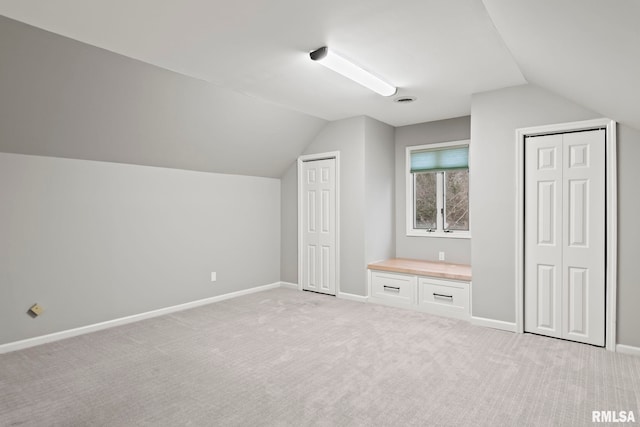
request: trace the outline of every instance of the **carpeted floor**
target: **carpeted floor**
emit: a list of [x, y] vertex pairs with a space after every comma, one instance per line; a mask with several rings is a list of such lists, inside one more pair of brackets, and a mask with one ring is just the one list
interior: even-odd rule
[[521, 335], [475, 326], [461, 321], [405, 310], [341, 300], [327, 296], [285, 289], [276, 289], [0, 356], [0, 425], [5, 426], [234, 426], [308, 426], [408, 426], [412, 425], [491, 426], [591, 425], [592, 410], [632, 411], [640, 419], [640, 358], [608, 352], [600, 348], [527, 334]]

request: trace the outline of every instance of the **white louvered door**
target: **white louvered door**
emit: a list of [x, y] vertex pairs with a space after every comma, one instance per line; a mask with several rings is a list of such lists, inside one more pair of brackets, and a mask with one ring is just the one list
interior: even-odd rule
[[336, 291], [336, 204], [335, 158], [303, 162], [302, 170], [303, 176], [303, 197], [302, 228], [303, 232], [302, 285], [303, 289], [318, 292], [335, 295]]
[[525, 331], [602, 346], [605, 340], [605, 130], [594, 130], [562, 134], [528, 137], [525, 144]]

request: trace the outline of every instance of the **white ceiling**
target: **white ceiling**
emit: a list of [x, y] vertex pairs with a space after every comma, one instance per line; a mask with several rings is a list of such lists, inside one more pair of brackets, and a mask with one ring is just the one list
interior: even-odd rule
[[[366, 115], [396, 126], [466, 115], [470, 113], [470, 100], [473, 93], [526, 83], [520, 70], [495, 28], [481, 0], [333, 0], [313, 1], [291, 0], [184, 0], [180, 1], [158, 0], [0, 0], [0, 14], [58, 34], [193, 77], [201, 79], [327, 120]], [[309, 60], [308, 52], [324, 45], [330, 46], [399, 87], [399, 95], [414, 95], [419, 99], [411, 104], [399, 104], [380, 96]]]
[[[310, 115], [327, 120], [366, 115], [396, 126], [460, 116], [470, 113], [471, 94], [530, 82], [544, 87], [599, 113], [640, 129], [640, 54], [640, 1], [634, 0], [291, 0], [55, 0], [0, 0], [0, 14], [11, 18], [92, 45]], [[399, 104], [378, 95], [309, 60], [307, 52], [323, 45], [332, 47], [399, 87], [399, 95], [413, 95], [419, 99], [411, 104]]]

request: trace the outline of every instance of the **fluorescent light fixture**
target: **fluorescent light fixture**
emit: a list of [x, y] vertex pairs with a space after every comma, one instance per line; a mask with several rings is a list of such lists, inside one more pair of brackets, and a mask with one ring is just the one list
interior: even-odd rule
[[354, 64], [326, 47], [322, 47], [310, 53], [310, 58], [315, 61], [340, 74], [383, 96], [391, 96], [395, 94], [398, 89], [365, 70]]

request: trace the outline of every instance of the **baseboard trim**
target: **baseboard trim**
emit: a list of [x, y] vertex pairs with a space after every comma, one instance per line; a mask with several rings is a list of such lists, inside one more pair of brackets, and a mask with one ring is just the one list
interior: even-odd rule
[[77, 336], [106, 329], [131, 323], [168, 314], [209, 304], [250, 294], [264, 291], [280, 287], [282, 282], [276, 282], [274, 283], [255, 287], [211, 297], [177, 305], [102, 322], [67, 330], [13, 342], [0, 345], [0, 354], [7, 353]]
[[362, 296], [343, 292], [339, 292], [338, 291], [337, 298], [354, 301], [366, 303], [368, 301], [368, 297], [366, 296]]
[[299, 290], [299, 288], [298, 284], [293, 283], [289, 282], [280, 282], [280, 287], [296, 290]]
[[[337, 298], [354, 301], [361, 302], [367, 302], [369, 297], [363, 296], [342, 292], [338, 292], [336, 295]], [[280, 282], [280, 287], [296, 290], [300, 290], [298, 284], [282, 281], [284, 282]]]
[[471, 323], [475, 325], [487, 327], [495, 329], [503, 330], [511, 332], [517, 332], [516, 324], [514, 323], [497, 320], [479, 317], [471, 316]]
[[631, 355], [640, 357], [640, 347], [630, 346], [629, 345], [617, 344], [615, 348], [615, 351], [619, 353]]

